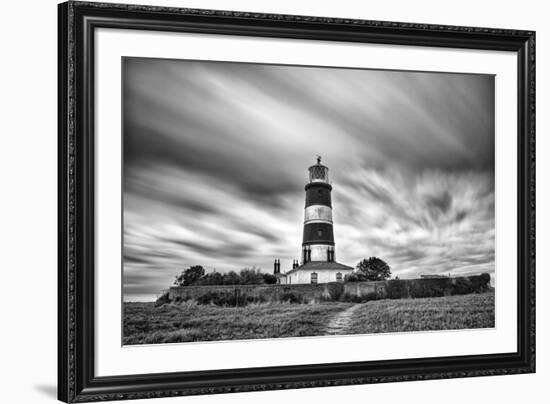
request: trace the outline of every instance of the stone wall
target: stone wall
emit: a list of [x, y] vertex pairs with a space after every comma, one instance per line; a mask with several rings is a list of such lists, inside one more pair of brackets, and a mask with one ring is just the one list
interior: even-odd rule
[[338, 297], [331, 293], [332, 287], [327, 284], [305, 284], [287, 285], [275, 284], [273, 285], [209, 285], [199, 286], [171, 287], [168, 291], [168, 297], [170, 301], [181, 301], [194, 299], [198, 299], [208, 293], [215, 293], [225, 295], [232, 294], [236, 296], [248, 296], [254, 299], [272, 301], [281, 301], [288, 297], [289, 294], [293, 294], [306, 301], [313, 300], [327, 299], [328, 300]]
[[289, 301], [304, 302], [330, 300], [371, 300], [388, 298], [392, 299], [405, 298], [430, 297], [478, 292], [488, 290], [490, 278], [488, 273], [476, 276], [449, 278], [431, 278], [396, 280], [356, 282], [336, 282], [313, 284], [284, 284], [262, 285], [213, 285], [173, 287], [167, 290], [167, 300], [174, 302], [190, 300], [200, 300], [209, 295], [227, 301], [243, 303], [254, 301]]
[[373, 294], [376, 294], [378, 298], [386, 298], [386, 285], [387, 281], [372, 281], [370, 282], [348, 282], [344, 283], [344, 294], [349, 296], [362, 297]]

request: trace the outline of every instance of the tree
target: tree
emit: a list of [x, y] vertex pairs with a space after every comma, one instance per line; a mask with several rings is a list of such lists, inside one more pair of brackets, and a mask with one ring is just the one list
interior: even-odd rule
[[359, 279], [359, 276], [355, 273], [351, 273], [346, 275], [345, 274], [344, 281], [347, 282], [357, 282], [361, 280], [365, 280], [363, 276], [363, 279]]
[[391, 276], [391, 272], [390, 267], [386, 262], [381, 259], [377, 257], [369, 257], [368, 259], [364, 259], [357, 264], [356, 269], [356, 275], [360, 280], [379, 281], [387, 279]]
[[265, 284], [276, 284], [277, 282], [277, 278], [275, 275], [267, 273], [264, 273], [262, 276]]
[[199, 265], [195, 266], [192, 266], [184, 270], [180, 275], [176, 276], [175, 284], [178, 286], [189, 286], [196, 283], [200, 279], [204, 276], [205, 272], [204, 268]]
[[238, 274], [234, 271], [229, 271], [229, 272], [223, 275], [223, 279], [222, 281], [224, 285], [237, 285], [241, 283], [241, 280], [239, 274]]
[[259, 269], [255, 267], [251, 267], [253, 268], [245, 268], [240, 271], [239, 275], [241, 283], [242, 284], [262, 284], [264, 283], [264, 279]]
[[215, 271], [207, 274], [202, 266], [193, 266], [184, 270], [180, 275], [176, 276], [174, 284], [177, 286], [204, 285], [238, 285], [245, 284], [249, 285], [258, 284], [273, 284], [277, 282], [277, 278], [273, 275], [266, 273], [262, 273], [259, 268], [255, 267], [248, 268], [244, 268], [238, 273], [234, 271], [230, 271], [224, 274]]
[[223, 276], [221, 273], [217, 272], [213, 272], [205, 275], [196, 282], [195, 284], [202, 285], [219, 285], [223, 284]]

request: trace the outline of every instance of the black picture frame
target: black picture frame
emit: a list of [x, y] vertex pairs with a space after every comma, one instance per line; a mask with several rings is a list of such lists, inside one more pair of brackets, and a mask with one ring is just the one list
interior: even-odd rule
[[[527, 373], [535, 372], [535, 33], [531, 31], [331, 18], [209, 10], [81, 2], [70, 2], [58, 5], [58, 258], [58, 399], [67, 402], [78, 402], [175, 396], [388, 382]], [[101, 27], [112, 28], [256, 36], [420, 46], [510, 51], [516, 53], [518, 70], [517, 183], [517, 352], [509, 353], [289, 366], [96, 377], [94, 373], [94, 47], [94, 31]]]

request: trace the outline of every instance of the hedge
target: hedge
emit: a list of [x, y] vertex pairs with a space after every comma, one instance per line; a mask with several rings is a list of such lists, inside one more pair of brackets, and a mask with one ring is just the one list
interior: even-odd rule
[[449, 295], [459, 295], [473, 293], [480, 293], [486, 291], [490, 288], [490, 275], [486, 273], [474, 276], [451, 278], [427, 278], [406, 280], [390, 280], [386, 282], [386, 296], [391, 299], [410, 298], [439, 297]]

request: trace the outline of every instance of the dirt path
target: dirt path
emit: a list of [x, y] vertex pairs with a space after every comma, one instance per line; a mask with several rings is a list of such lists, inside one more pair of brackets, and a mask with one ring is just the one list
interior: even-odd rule
[[356, 304], [351, 307], [343, 311], [338, 313], [332, 318], [327, 327], [325, 331], [326, 335], [335, 335], [344, 334], [350, 322], [354, 312], [363, 305], [361, 304]]

